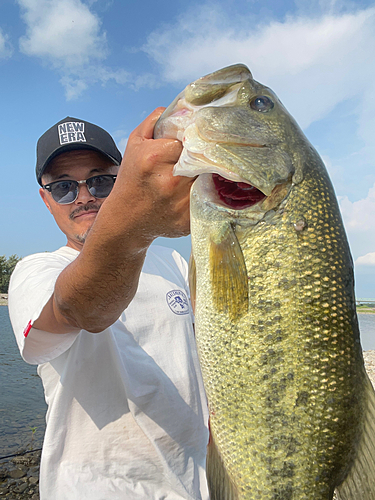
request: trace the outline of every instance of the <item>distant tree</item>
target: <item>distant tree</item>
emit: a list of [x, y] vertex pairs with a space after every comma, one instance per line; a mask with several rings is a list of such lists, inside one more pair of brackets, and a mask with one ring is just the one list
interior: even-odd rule
[[0, 256], [0, 292], [2, 293], [6, 293], [4, 292], [3, 292], [3, 288], [5, 288], [5, 280], [6, 266], [6, 262], [7, 260], [5, 256]]
[[21, 258], [14, 254], [7, 259], [4, 255], [0, 257], [0, 293], [8, 293], [8, 290], [10, 277], [17, 263]]

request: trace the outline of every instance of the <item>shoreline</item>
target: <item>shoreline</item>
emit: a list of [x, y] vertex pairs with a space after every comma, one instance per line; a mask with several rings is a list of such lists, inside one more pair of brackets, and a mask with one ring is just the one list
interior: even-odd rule
[[41, 452], [40, 450], [30, 451], [28, 453], [7, 459], [2, 459], [0, 463], [0, 497], [4, 499], [15, 500], [20, 500], [25, 499], [25, 496], [31, 500], [39, 500], [39, 471]]

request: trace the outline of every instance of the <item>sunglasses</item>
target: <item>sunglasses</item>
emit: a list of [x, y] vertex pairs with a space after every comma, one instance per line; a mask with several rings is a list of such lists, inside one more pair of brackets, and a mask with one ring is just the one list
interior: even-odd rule
[[91, 177], [85, 180], [76, 181], [74, 180], [67, 180], [55, 181], [42, 186], [42, 188], [50, 192], [54, 201], [60, 204], [69, 204], [74, 202], [78, 198], [79, 186], [81, 184], [86, 184], [89, 193], [96, 198], [106, 198], [110, 194], [116, 179], [117, 175], [105, 174], [107, 175], [100, 175]]

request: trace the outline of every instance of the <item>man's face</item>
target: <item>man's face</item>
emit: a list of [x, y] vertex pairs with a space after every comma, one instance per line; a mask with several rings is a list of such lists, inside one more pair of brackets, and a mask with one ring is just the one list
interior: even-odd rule
[[[67, 238], [67, 246], [80, 251], [82, 248], [87, 235], [93, 224], [100, 208], [105, 199], [100, 199], [96, 198], [90, 194], [85, 184], [80, 184], [77, 198], [73, 203], [65, 205], [58, 204], [47, 190], [41, 188], [39, 191], [41, 196], [49, 211], [50, 211], [59, 227]], [[89, 150], [73, 150], [59, 155], [51, 161], [46, 172], [42, 177], [42, 183], [43, 185], [59, 180], [83, 180], [97, 175], [106, 174], [117, 174], [119, 167], [115, 165], [103, 155], [97, 152]]]

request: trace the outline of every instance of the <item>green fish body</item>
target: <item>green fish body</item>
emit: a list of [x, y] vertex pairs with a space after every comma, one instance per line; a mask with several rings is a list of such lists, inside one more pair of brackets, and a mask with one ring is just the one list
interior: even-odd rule
[[174, 171], [176, 175], [198, 176], [191, 191], [192, 293], [195, 297], [196, 339], [210, 413], [210, 439], [207, 458], [207, 474], [211, 500], [331, 500], [336, 488], [341, 500], [373, 500], [375, 496], [375, 394], [364, 368], [355, 304], [352, 260], [334, 191], [322, 160], [273, 92], [254, 80], [247, 66], [235, 65], [215, 72], [189, 85], [166, 110], [155, 127], [155, 137], [175, 137], [183, 142], [184, 150]]

